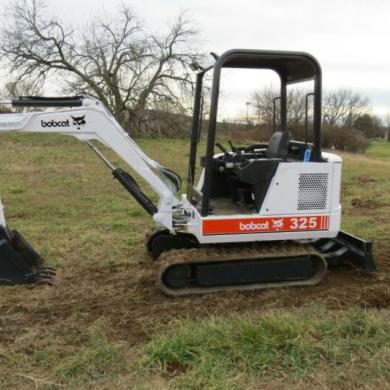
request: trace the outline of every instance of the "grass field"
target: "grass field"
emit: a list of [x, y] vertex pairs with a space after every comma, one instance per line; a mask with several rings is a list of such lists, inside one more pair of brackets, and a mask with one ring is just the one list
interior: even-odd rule
[[[1, 136], [0, 191], [10, 225], [20, 230], [46, 259], [46, 263], [58, 268], [55, 287], [2, 287], [0, 297], [0, 388], [38, 389], [168, 389], [323, 388], [387, 388], [390, 380], [390, 144], [374, 143], [365, 156], [344, 154], [343, 189], [343, 229], [374, 241], [375, 257], [379, 270], [377, 276], [368, 276], [350, 268], [332, 269], [322, 284], [314, 287], [239, 293], [234, 292], [175, 299], [165, 297], [158, 292], [155, 285], [156, 264], [152, 263], [144, 250], [144, 233], [153, 226], [152, 222], [111, 176], [104, 165], [92, 154], [87, 146], [61, 136], [10, 134]], [[138, 140], [141, 147], [156, 160], [186, 177], [188, 142], [180, 140]], [[108, 154], [119, 165], [119, 159], [108, 150]]]
[[368, 150], [367, 149], [367, 154], [374, 157], [385, 158], [390, 158], [390, 147], [389, 142], [385, 142], [375, 141], [377, 142], [372, 142]]

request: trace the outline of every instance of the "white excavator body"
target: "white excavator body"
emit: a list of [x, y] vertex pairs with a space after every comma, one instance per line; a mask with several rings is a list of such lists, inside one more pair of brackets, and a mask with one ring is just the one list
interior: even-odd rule
[[[147, 248], [153, 257], [160, 259], [159, 286], [164, 293], [173, 296], [233, 289], [243, 290], [298, 285], [310, 285], [318, 283], [325, 274], [328, 266], [349, 262], [369, 272], [375, 271], [370, 243], [340, 231], [341, 215], [340, 195], [342, 160], [338, 155], [321, 151], [321, 70], [317, 61], [307, 53], [246, 50], [232, 50], [225, 53], [208, 67], [198, 69], [196, 86], [186, 194], [179, 196], [180, 177], [145, 154], [118, 123], [107, 107], [98, 99], [88, 96], [58, 98], [26, 97], [0, 102], [18, 107], [62, 107], [58, 110], [5, 114], [0, 114], [0, 132], [58, 133], [72, 136], [88, 144], [110, 169], [113, 175], [156, 222], [156, 229], [147, 235]], [[227, 151], [215, 138], [220, 74], [222, 67], [272, 68], [281, 76], [280, 130], [275, 130], [268, 143], [243, 146], [234, 146], [229, 139], [231, 151]], [[309, 142], [306, 123], [305, 142], [290, 140], [287, 128], [287, 84], [314, 79], [314, 92], [306, 95], [314, 97], [313, 120], [313, 140]], [[214, 70], [206, 155], [200, 164], [204, 167], [195, 185], [196, 153], [200, 138], [202, 81], [203, 75], [210, 69]], [[129, 173], [113, 165], [91, 141], [98, 141], [115, 152], [159, 197], [156, 206]], [[3, 253], [0, 245], [0, 284], [2, 269], [12, 256], [17, 257], [22, 253], [3, 228]], [[0, 209], [0, 224], [5, 224], [4, 216]], [[218, 147], [223, 153], [215, 153], [214, 146]], [[48, 274], [44, 272], [42, 280], [46, 280]]]

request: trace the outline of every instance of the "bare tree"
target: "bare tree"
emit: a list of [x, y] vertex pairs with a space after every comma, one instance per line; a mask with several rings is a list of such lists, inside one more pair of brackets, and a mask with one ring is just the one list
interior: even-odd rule
[[259, 91], [254, 92], [252, 99], [254, 100], [252, 104], [255, 109], [256, 114], [259, 122], [266, 124], [270, 128], [273, 122], [273, 102], [277, 95], [270, 86]]
[[[255, 92], [253, 96], [253, 105], [256, 111], [257, 115], [259, 121], [265, 124], [269, 127], [271, 127], [273, 123], [274, 100], [278, 95], [270, 88], [264, 88], [263, 90]], [[288, 115], [287, 122], [287, 126], [290, 127], [302, 124], [305, 116], [305, 91], [292, 89], [288, 91], [287, 98], [287, 111]], [[278, 102], [275, 102], [276, 106], [276, 122], [280, 124], [280, 112]]]
[[[11, 80], [13, 81], [8, 81], [0, 91], [1, 98], [7, 99], [11, 99], [17, 96], [28, 96], [39, 95], [41, 92], [41, 85], [33, 80]], [[13, 111], [20, 112], [25, 111], [29, 111], [29, 108], [18, 107], [11, 110]]]
[[[361, 96], [349, 90], [341, 89], [329, 92], [325, 94], [323, 101], [323, 123], [326, 125], [352, 128], [358, 119], [368, 112], [368, 99]], [[298, 125], [302, 125], [305, 117], [305, 97], [306, 91], [290, 89], [287, 94], [287, 111], [288, 115], [287, 122], [288, 127], [295, 127]], [[253, 96], [254, 103], [253, 103], [260, 121], [271, 127], [273, 120], [273, 99], [278, 96], [270, 87], [265, 89], [255, 92]], [[280, 119], [280, 110], [276, 109], [276, 119], [278, 123]]]
[[335, 126], [335, 125], [352, 128], [357, 118], [367, 112], [369, 103], [367, 98], [365, 98], [356, 93], [354, 93], [350, 90], [346, 89], [338, 89], [338, 90], [325, 94], [323, 104], [323, 122], [328, 125]]
[[46, 4], [40, 0], [19, 0], [12, 5], [7, 25], [3, 30], [1, 36], [0, 53], [8, 59], [12, 72], [18, 76], [18, 80], [29, 80], [44, 81], [50, 76], [55, 75], [63, 80], [65, 91], [75, 93], [90, 93], [95, 95], [111, 108], [118, 121], [122, 123], [128, 122], [134, 126], [142, 126], [146, 111], [164, 100], [164, 107], [168, 104], [173, 108], [181, 107], [180, 94], [192, 87], [192, 78], [187, 66], [199, 57], [192, 53], [196, 33], [191, 27], [185, 15], [181, 15], [169, 28], [169, 32], [164, 36], [158, 36], [146, 33], [136, 15], [128, 8], [123, 5], [116, 18], [96, 18], [87, 26], [83, 26], [83, 33], [69, 27], [56, 18], [46, 16]]
[[297, 90], [292, 89], [288, 91], [287, 96], [287, 116], [288, 126], [295, 126], [300, 125], [304, 122], [305, 116], [305, 97], [307, 92], [304, 90], [295, 89]]

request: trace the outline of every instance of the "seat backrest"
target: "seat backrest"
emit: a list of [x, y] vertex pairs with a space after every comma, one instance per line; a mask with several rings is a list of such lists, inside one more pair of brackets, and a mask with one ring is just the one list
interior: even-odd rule
[[267, 158], [279, 158], [284, 159], [287, 157], [289, 142], [289, 135], [287, 131], [276, 131], [271, 137], [268, 143], [268, 147], [266, 153], [265, 153]]

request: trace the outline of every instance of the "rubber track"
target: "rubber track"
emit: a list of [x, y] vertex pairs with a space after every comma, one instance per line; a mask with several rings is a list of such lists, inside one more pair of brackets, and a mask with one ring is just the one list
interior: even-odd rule
[[[161, 255], [157, 261], [161, 264], [158, 274], [158, 288], [165, 294], [171, 296], [180, 296], [192, 294], [201, 294], [222, 291], [240, 290], [242, 291], [291, 286], [308, 286], [317, 284], [322, 280], [326, 273], [327, 269], [327, 263], [324, 257], [309, 244], [301, 244], [297, 242], [286, 242], [282, 243], [254, 243], [234, 245], [210, 245], [199, 248], [172, 250]], [[248, 285], [236, 286], [200, 287], [202, 288], [193, 287], [178, 289], [169, 288], [163, 282], [162, 276], [166, 269], [174, 264], [187, 263], [200, 263], [233, 261], [240, 258], [261, 260], [263, 258], [285, 259], [289, 257], [300, 256], [305, 256], [314, 255], [319, 259], [319, 265], [317, 271], [314, 276], [306, 280], [252, 284]]]

